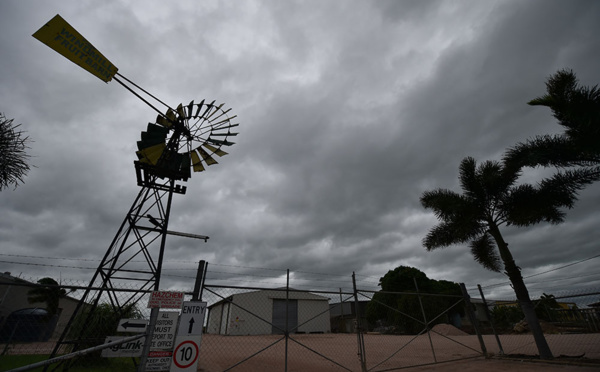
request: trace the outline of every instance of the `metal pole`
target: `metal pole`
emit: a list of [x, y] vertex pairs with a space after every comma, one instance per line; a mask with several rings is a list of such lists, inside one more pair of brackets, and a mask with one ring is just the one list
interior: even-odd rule
[[413, 280], [417, 294], [417, 296], [420, 306], [424, 322], [425, 328], [427, 332], [428, 337], [434, 360], [437, 364], [437, 360], [435, 351], [429, 330], [429, 326], [424, 308], [423, 306], [421, 297], [419, 293], [419, 290], [416, 278], [413, 277]]
[[499, 347], [499, 353], [500, 355], [504, 355], [504, 353], [502, 345], [497, 332], [495, 328], [487, 303], [482, 290], [482, 288], [478, 283], [478, 289], [480, 293], [483, 303], [486, 316], [488, 320], [489, 321], [497, 342]]
[[113, 342], [95, 346], [90, 348], [77, 351], [72, 353], [49, 359], [40, 362], [25, 366], [9, 370], [6, 372], [18, 372], [27, 371], [39, 367], [46, 366], [53, 363], [65, 360], [78, 356], [84, 355], [91, 352], [100, 350], [115, 346], [127, 342], [133, 341], [144, 336], [142, 333], [138, 335], [132, 336], [124, 338], [121, 340]]
[[[168, 192], [167, 207], [163, 218], [163, 222], [160, 227], [162, 231], [161, 242], [155, 276], [154, 290], [158, 291], [160, 287], [160, 283], [164, 253], [166, 242], [171, 206], [175, 185], [175, 181], [171, 179]], [[158, 318], [159, 308], [152, 308], [149, 322], [147, 330], [147, 337], [146, 337], [138, 370], [140, 372], [146, 372], [146, 364], [152, 341], [157, 318]]]
[[201, 300], [201, 295], [204, 279], [204, 275], [206, 262], [202, 259], [199, 263], [195, 284], [192, 296], [192, 301], [196, 301]]
[[464, 283], [459, 283], [463, 296], [465, 302], [466, 312], [473, 326], [476, 333], [484, 356], [487, 356], [487, 351], [479, 326], [478, 322], [473, 312], [470, 300], [470, 297], [467, 291], [466, 287]]
[[358, 352], [360, 360], [361, 366], [361, 372], [367, 372], [365, 351], [364, 338], [361, 332], [361, 316], [359, 307], [358, 294], [356, 283], [355, 274], [354, 271], [352, 275], [353, 289], [355, 302], [356, 324], [356, 328], [358, 348]]
[[138, 366], [138, 372], [146, 372], [146, 364], [152, 341], [154, 330], [156, 323], [157, 317], [158, 319], [159, 308], [152, 308], [151, 311], [150, 318], [147, 330], [141, 357], [140, 362]]
[[288, 326], [289, 328], [288, 320], [289, 322], [289, 269], [287, 269], [286, 295], [286, 307], [285, 334], [285, 364], [284, 371], [287, 372], [288, 368], [288, 347], [289, 331]]
[[343, 305], [344, 305], [343, 301], [342, 292], [342, 288], [339, 288], [340, 302], [340, 321], [338, 325], [340, 333], [342, 333], [342, 325], [343, 325], [344, 331], [343, 333], [347, 333], [345, 331], [345, 323]]

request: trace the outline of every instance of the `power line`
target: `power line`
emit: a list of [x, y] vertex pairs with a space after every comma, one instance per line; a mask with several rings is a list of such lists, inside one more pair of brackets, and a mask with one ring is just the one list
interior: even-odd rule
[[[559, 270], [568, 267], [572, 266], [600, 257], [600, 254], [594, 256], [583, 259], [582, 260], [571, 263], [552, 269], [542, 272], [530, 275], [523, 277], [523, 279], [526, 279], [545, 274]], [[511, 283], [510, 281], [506, 281], [485, 286], [482, 286], [482, 290], [484, 287], [485, 289], [490, 288], [501, 286], [510, 285]]]

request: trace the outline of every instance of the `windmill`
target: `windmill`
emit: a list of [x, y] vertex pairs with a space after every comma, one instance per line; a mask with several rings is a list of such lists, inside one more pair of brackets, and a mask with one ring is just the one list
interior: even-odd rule
[[[75, 351], [86, 347], [85, 326], [78, 330], [74, 326], [77, 316], [84, 317], [81, 323], [85, 325], [99, 303], [108, 303], [117, 314], [121, 314], [134, 305], [149, 291], [159, 289], [167, 235], [175, 235], [207, 241], [207, 236], [179, 232], [168, 230], [173, 194], [185, 194], [187, 188], [181, 184], [189, 179], [193, 172], [202, 172], [209, 166], [217, 164], [216, 158], [228, 154], [222, 149], [233, 145], [231, 138], [237, 135], [235, 131], [239, 123], [234, 123], [235, 115], [223, 104], [203, 100], [198, 103], [180, 104], [174, 109], [158, 99], [119, 73], [118, 69], [62, 18], [58, 15], [38, 30], [33, 36], [107, 83], [113, 79], [154, 109], [158, 114], [155, 120], [148, 124], [137, 144], [137, 159], [134, 163], [138, 185], [141, 189], [126, 215], [55, 347], [50, 358], [55, 357], [63, 345], [72, 345]], [[141, 95], [140, 91], [166, 107], [162, 112]], [[132, 291], [116, 296], [116, 290], [137, 283]]]

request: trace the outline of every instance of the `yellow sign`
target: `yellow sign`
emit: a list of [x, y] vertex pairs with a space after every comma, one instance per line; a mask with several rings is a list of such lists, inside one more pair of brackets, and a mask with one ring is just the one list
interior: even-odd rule
[[36, 32], [32, 35], [37, 39], [97, 77], [106, 82], [109, 82], [119, 69], [115, 66], [96, 49], [80, 34], [64, 20], [58, 13], [57, 15]]

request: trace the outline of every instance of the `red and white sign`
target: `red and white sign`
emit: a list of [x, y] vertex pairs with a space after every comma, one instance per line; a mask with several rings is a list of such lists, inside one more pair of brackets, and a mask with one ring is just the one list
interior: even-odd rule
[[155, 358], [159, 358], [170, 357], [172, 356], [172, 352], [170, 351], [150, 351], [148, 355], [148, 357]]
[[173, 354], [173, 363], [172, 361], [170, 372], [189, 371], [197, 371], [199, 358], [201, 336], [179, 336], [176, 341], [176, 345]]
[[184, 297], [184, 292], [167, 291], [153, 291], [149, 300], [147, 308], [161, 308], [180, 309], [182, 305]]

